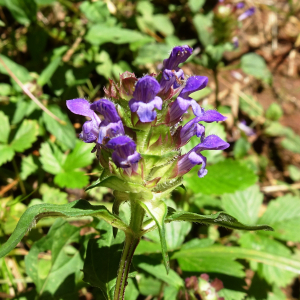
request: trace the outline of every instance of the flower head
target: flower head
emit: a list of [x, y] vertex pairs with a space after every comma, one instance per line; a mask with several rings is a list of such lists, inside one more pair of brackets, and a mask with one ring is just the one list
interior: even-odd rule
[[[158, 83], [156, 74], [147, 75], [138, 79], [133, 73], [127, 72], [120, 74], [120, 82], [109, 80], [109, 87], [105, 92], [113, 101], [103, 98], [98, 100], [91, 104], [87, 100], [81, 99], [67, 100], [67, 106], [74, 113], [89, 117], [91, 119], [84, 123], [82, 132], [80, 136], [84, 142], [96, 143], [97, 158], [104, 169], [104, 178], [111, 177], [118, 177], [118, 181], [113, 185], [116, 190], [138, 193], [146, 190], [146, 195], [150, 190], [150, 198], [159, 199], [165, 190], [169, 192], [181, 183], [183, 175], [190, 171], [196, 165], [202, 165], [197, 176], [202, 177], [207, 173], [206, 166], [206, 159], [201, 152], [205, 150], [220, 150], [229, 147], [227, 143], [215, 135], [205, 136], [205, 123], [224, 121], [226, 118], [214, 110], [205, 110], [190, 96], [193, 92], [203, 89], [207, 84], [208, 79], [204, 76], [191, 76], [184, 82], [184, 72], [179, 67], [192, 53], [192, 49], [188, 46], [176, 46], [171, 52], [170, 57], [164, 60], [162, 76]], [[198, 136], [199, 144], [186, 154], [181, 155], [180, 149], [194, 136]], [[180, 124], [184, 114], [191, 105], [195, 117], [184, 125]], [[116, 183], [121, 181], [126, 180], [121, 186]], [[178, 93], [175, 101], [171, 98]], [[102, 115], [101, 122], [97, 114]], [[112, 186], [107, 183], [107, 188]], [[130, 181], [127, 186], [126, 181]]]

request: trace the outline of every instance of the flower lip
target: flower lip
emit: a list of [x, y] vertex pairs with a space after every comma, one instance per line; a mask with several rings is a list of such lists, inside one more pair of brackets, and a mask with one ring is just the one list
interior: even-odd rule
[[192, 76], [188, 78], [185, 86], [180, 93], [179, 96], [185, 99], [190, 99], [189, 96], [190, 94], [194, 92], [202, 89], [206, 87], [208, 82], [208, 78], [205, 76]]
[[137, 113], [141, 122], [145, 123], [146, 122], [152, 122], [156, 117], [156, 113], [155, 108], [161, 111], [162, 107], [162, 99], [155, 95], [159, 92], [160, 86], [156, 79], [148, 75], [138, 80], [133, 94], [133, 98], [129, 102], [129, 106], [131, 111]]
[[107, 99], [103, 98], [99, 100], [98, 100], [91, 104], [90, 108], [95, 111], [99, 112], [100, 114], [104, 116], [104, 119], [106, 119], [110, 121], [111, 122], [117, 122], [121, 120], [120, 117], [117, 112], [115, 105], [110, 101]]
[[129, 144], [134, 148], [136, 148], [136, 145], [133, 140], [129, 137], [124, 135], [120, 135], [120, 136], [115, 137], [109, 141], [106, 145], [106, 147], [111, 148], [109, 149], [114, 149], [119, 146], [123, 146]]
[[[67, 99], [66, 104], [68, 108], [71, 112], [75, 114], [84, 116], [89, 117], [92, 119], [95, 118], [96, 115], [94, 111], [90, 108], [91, 104], [85, 99], [79, 98], [75, 98], [77, 99], [68, 100]], [[100, 124], [100, 119], [99, 122]]]
[[96, 142], [99, 131], [99, 124], [101, 127], [101, 122], [99, 118], [91, 108], [90, 109], [91, 105], [87, 100], [84, 99], [78, 98], [77, 99], [69, 100], [66, 101], [66, 104], [69, 110], [75, 114], [85, 116], [90, 118], [91, 120], [85, 122], [82, 127], [82, 131], [79, 136], [79, 138], [83, 140], [84, 142], [89, 143]]

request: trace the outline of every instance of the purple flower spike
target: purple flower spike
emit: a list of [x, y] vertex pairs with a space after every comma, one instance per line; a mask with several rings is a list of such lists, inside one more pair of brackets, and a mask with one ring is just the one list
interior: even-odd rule
[[255, 13], [255, 7], [252, 7], [250, 8], [243, 13], [238, 17], [238, 21], [241, 21], [251, 16]]
[[186, 154], [180, 157], [178, 163], [178, 175], [183, 175], [190, 171], [193, 167], [193, 166], [202, 164], [201, 168], [198, 172], [198, 176], [201, 178], [207, 174], [206, 165], [206, 159], [201, 153], [202, 151], [207, 150], [223, 150], [229, 147], [229, 144], [217, 136], [215, 135], [210, 135], [204, 139], [202, 143], [199, 144], [191, 150]]
[[112, 155], [112, 159], [116, 165], [116, 166], [122, 168], [130, 177], [132, 173], [132, 171], [136, 172], [138, 168], [138, 163], [141, 158], [141, 156], [136, 150], [136, 145], [134, 141], [129, 137], [125, 136], [119, 136], [110, 140], [106, 145], [108, 148], [114, 150], [114, 151]]
[[204, 138], [205, 132], [205, 127], [201, 124], [197, 124], [201, 121], [203, 121], [207, 123], [223, 121], [228, 119], [218, 112], [214, 110], [210, 110], [203, 112], [203, 115], [195, 118], [190, 121], [183, 126], [180, 130], [180, 132], [179, 136], [180, 140], [177, 146], [180, 147], [184, 146], [195, 134], [198, 137], [200, 137], [200, 141], [202, 142]]
[[184, 80], [184, 75], [183, 71], [179, 68], [179, 64], [180, 64], [186, 61], [192, 53], [193, 49], [187, 45], [182, 46], [177, 46], [173, 48], [169, 57], [169, 58], [164, 60], [163, 65], [162, 77], [160, 83], [160, 93], [164, 95], [168, 93], [168, 92], [172, 86], [176, 89], [180, 86], [180, 80]]
[[196, 116], [200, 116], [203, 115], [203, 110], [197, 102], [193, 99], [189, 97], [190, 94], [194, 92], [202, 89], [206, 86], [208, 82], [208, 78], [205, 76], [192, 76], [187, 79], [186, 85], [182, 90], [176, 100], [171, 104], [169, 112], [170, 118], [169, 123], [177, 121], [181, 118], [184, 113], [186, 113], [189, 107], [192, 106], [193, 111]]
[[99, 130], [98, 143], [102, 144], [104, 139], [107, 138], [112, 138], [117, 136], [118, 135], [123, 135], [125, 134], [123, 124], [120, 117], [117, 112], [116, 108], [112, 102], [104, 98], [94, 102], [90, 107], [94, 110], [98, 112], [102, 115], [104, 116], [104, 120], [101, 122]]
[[101, 122], [99, 118], [95, 113], [90, 107], [91, 105], [87, 100], [79, 98], [71, 100], [67, 100], [66, 104], [69, 110], [75, 114], [85, 116], [91, 118], [91, 120], [87, 121], [83, 124], [82, 131], [79, 136], [79, 138], [83, 140], [84, 142], [89, 143], [95, 142], [97, 139], [98, 134], [99, 130], [99, 126]]
[[160, 88], [159, 84], [156, 79], [148, 75], [138, 80], [133, 94], [133, 98], [129, 102], [129, 106], [132, 112], [137, 112], [138, 115], [141, 122], [145, 123], [146, 122], [152, 122], [156, 117], [156, 112], [154, 108], [161, 110], [162, 108], [162, 100], [160, 97], [156, 96]]

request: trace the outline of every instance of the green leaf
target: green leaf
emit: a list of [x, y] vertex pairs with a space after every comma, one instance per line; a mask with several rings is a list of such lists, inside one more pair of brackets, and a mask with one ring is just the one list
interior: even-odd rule
[[299, 242], [300, 240], [299, 232], [300, 224], [300, 198], [290, 195], [286, 195], [278, 198], [276, 200], [272, 200], [268, 205], [267, 209], [263, 215], [258, 221], [259, 224], [266, 222], [274, 228], [274, 232], [268, 234], [285, 241], [290, 241]]
[[263, 200], [263, 195], [260, 191], [258, 185], [254, 185], [243, 191], [239, 191], [233, 194], [223, 194], [222, 199], [223, 208], [230, 214], [234, 217], [239, 219], [242, 222], [248, 224], [250, 223], [255, 224], [258, 218], [259, 210]]
[[151, 262], [147, 262], [147, 258], [143, 260], [138, 263], [137, 264], [138, 267], [143, 270], [147, 272], [158, 279], [162, 280], [163, 281], [169, 285], [173, 286], [178, 290], [182, 287], [184, 287], [184, 282], [180, 277], [175, 271], [171, 269], [169, 270], [169, 274], [166, 274], [164, 271], [165, 268], [163, 264], [155, 265]]
[[297, 167], [293, 165], [289, 165], [288, 167], [289, 175], [293, 181], [299, 181], [300, 179], [300, 169]]
[[192, 12], [195, 13], [199, 11], [201, 9], [205, 2], [205, 0], [188, 0], [188, 4]]
[[234, 156], [236, 159], [240, 159], [244, 157], [247, 154], [251, 147], [251, 143], [249, 143], [247, 139], [242, 137], [239, 139], [238, 139], [234, 145], [234, 151], [233, 149]]
[[92, 216], [100, 218], [104, 220], [113, 226], [125, 231], [127, 230], [127, 225], [121, 221], [118, 217], [112, 214], [108, 211], [106, 207], [102, 206], [93, 206], [88, 202], [84, 200], [78, 200], [62, 205], [48, 204], [48, 203], [37, 205], [31, 206], [22, 216], [16, 228], [13, 233], [9, 238], [7, 242], [1, 246], [0, 251], [0, 257], [2, 257], [10, 252], [20, 241], [29, 229], [33, 227], [39, 220], [45, 217], [70, 217], [77, 218], [87, 216]]
[[35, 162], [35, 158], [37, 161], [37, 158], [32, 155], [28, 155], [28, 156], [23, 157], [21, 163], [21, 169], [20, 176], [22, 180], [26, 180], [28, 176], [34, 173], [38, 168], [37, 162]]
[[[5, 56], [0, 54], [0, 58], [3, 60], [6, 65], [11, 71], [23, 84], [28, 82], [32, 80], [33, 79], [26, 68], [20, 65], [19, 65]], [[4, 74], [9, 75], [7, 71], [1, 63], [0, 65], [0, 73]], [[11, 0], [6, 0], [9, 1]]]
[[107, 4], [99, 1], [90, 3], [90, 2], [85, 1], [80, 4], [79, 8], [85, 15], [88, 20], [94, 23], [103, 23], [110, 14], [107, 8]]
[[[185, 222], [173, 222], [169, 223], [165, 223], [165, 236], [167, 247], [168, 249], [172, 251], [179, 248], [183, 243], [185, 238], [190, 231], [192, 226], [191, 223]], [[160, 238], [159, 234], [157, 230], [153, 230], [146, 234], [145, 237], [148, 238], [156, 243], [160, 243]], [[176, 206], [174, 202], [170, 200], [165, 201], [166, 204], [171, 206], [172, 208], [169, 207], [169, 210], [173, 210], [177, 207]], [[148, 245], [149, 248], [152, 245]]]
[[169, 46], [165, 44], [147, 43], [147, 44], [143, 46], [139, 49], [138, 54], [134, 61], [134, 65], [144, 65], [148, 63], [153, 63], [161, 61], [167, 56], [170, 50], [170, 46]]
[[5, 163], [12, 160], [14, 156], [15, 152], [14, 151], [10, 146], [6, 145], [0, 145], [0, 154], [1, 152], [0, 159], [0, 166]]
[[257, 177], [254, 172], [241, 163], [239, 162], [228, 159], [207, 167], [208, 173], [204, 178], [199, 178], [195, 172], [191, 172], [185, 176], [184, 185], [189, 188], [195, 193], [211, 194], [220, 195], [226, 193], [232, 193], [238, 190], [243, 190], [252, 185], [257, 181]]
[[[171, 222], [173, 223], [169, 223], [165, 224], [165, 235], [167, 247], [167, 249], [172, 250], [174, 250], [180, 247], [184, 241], [185, 238], [188, 233], [191, 229], [191, 224], [187, 222]], [[146, 234], [145, 236], [150, 239], [156, 243], [159, 243], [160, 241], [159, 233], [155, 230]], [[147, 249], [144, 250], [149, 251], [151, 248]], [[151, 246], [147, 244], [148, 245], [147, 247]]]
[[128, 284], [126, 288], [125, 299], [126, 300], [136, 300], [138, 298], [139, 292], [137, 288], [133, 279], [129, 278], [128, 277], [127, 283], [128, 281]]
[[245, 113], [252, 119], [254, 120], [258, 119], [262, 117], [264, 113], [264, 110], [262, 106], [259, 102], [254, 99], [252, 95], [245, 95], [247, 94], [240, 96], [239, 100], [240, 104], [240, 109]]
[[63, 154], [59, 151], [59, 149], [52, 144], [46, 143], [41, 144], [40, 153], [41, 155], [40, 160], [45, 171], [55, 175], [60, 173], [62, 169], [61, 163], [62, 164], [63, 163], [61, 160]]
[[37, 81], [37, 83], [41, 86], [42, 86], [49, 82], [51, 78], [61, 63], [62, 60], [61, 57], [57, 57], [53, 59], [41, 73]]
[[274, 102], [268, 108], [266, 112], [266, 118], [267, 118], [273, 121], [278, 121], [281, 117], [283, 115], [283, 111], [280, 105]]
[[123, 245], [124, 237], [124, 233], [119, 231], [118, 235], [114, 239], [111, 225], [101, 221], [96, 228], [98, 230], [101, 232], [101, 238], [97, 239], [90, 239], [87, 250], [86, 257], [83, 270], [84, 274], [84, 281], [92, 285], [101, 289], [106, 298], [106, 299], [110, 299], [110, 296], [113, 292], [114, 287], [116, 283], [116, 278], [119, 264], [121, 257]]
[[8, 139], [10, 131], [10, 126], [8, 117], [1, 111], [0, 112], [0, 125], [1, 123], [0, 130], [0, 142], [7, 144], [8, 143]]
[[227, 228], [252, 231], [257, 230], [262, 230], [271, 231], [273, 230], [270, 226], [266, 225], [246, 225], [241, 223], [236, 219], [228, 214], [223, 212], [219, 212], [215, 214], [211, 215], [203, 215], [182, 211], [173, 211], [166, 216], [165, 222], [182, 221], [192, 222], [196, 222], [204, 224], [212, 224], [222, 226]]
[[36, 20], [37, 8], [36, 2], [31, 0], [6, 0], [5, 2], [6, 6], [10, 11], [13, 16], [20, 24], [24, 25], [28, 25], [31, 21], [35, 21]]
[[37, 123], [36, 121], [32, 120], [24, 120], [15, 135], [12, 142], [11, 141], [11, 146], [14, 150], [18, 152], [22, 152], [27, 149], [31, 147], [32, 143], [36, 141], [38, 132]]
[[144, 240], [142, 239], [138, 245], [135, 252], [135, 255], [145, 254], [154, 253], [160, 253], [161, 251], [161, 247], [159, 241], [158, 243], [156, 242], [154, 243], [150, 241]]
[[170, 268], [166, 242], [165, 235], [165, 223], [164, 225], [166, 214], [167, 216], [167, 208], [166, 204], [162, 201], [156, 202], [144, 201], [146, 202], [139, 201], [140, 205], [144, 208], [146, 212], [150, 214], [156, 225], [160, 236], [160, 240], [162, 253], [164, 263], [167, 273], [168, 273]]
[[[84, 253], [84, 247], [81, 243], [79, 250], [70, 245], [73, 243], [79, 243], [80, 239], [80, 228], [73, 226], [61, 219], [58, 219], [53, 225], [47, 235], [34, 244], [25, 258], [26, 271], [35, 284], [37, 291], [41, 296], [41, 298], [49, 296], [53, 299], [68, 299], [62, 296], [66, 296], [76, 298], [77, 294], [76, 284], [81, 280], [81, 271], [83, 264], [82, 254]], [[47, 260], [39, 257], [39, 253], [51, 250], [51, 260]]]
[[65, 145], [68, 149], [72, 149], [75, 147], [76, 141], [76, 134], [73, 126], [66, 114], [62, 113], [59, 107], [53, 105], [48, 107], [48, 108], [52, 113], [65, 122], [67, 123], [64, 125], [58, 122], [44, 112], [43, 113], [43, 121], [45, 122], [46, 128], [50, 133], [54, 135], [61, 144]]
[[124, 29], [119, 27], [108, 27], [102, 24], [95, 24], [97, 25], [92, 25], [86, 35], [85, 38], [88, 42], [94, 45], [100, 45], [109, 42], [116, 44], [120, 44], [131, 43], [139, 40], [143, 38], [145, 36], [144, 35], [137, 31], [128, 29]]
[[272, 76], [268, 68], [264, 59], [259, 55], [255, 53], [247, 53], [242, 56], [241, 61], [241, 67], [243, 71], [247, 74], [251, 75], [258, 79], [262, 79], [264, 81], [268, 83], [270, 83], [272, 79]]
[[[265, 236], [259, 234], [245, 233], [239, 240], [240, 245], [244, 248], [258, 250], [264, 252], [291, 258], [291, 253], [289, 249], [285, 246], [277, 241]], [[255, 262], [251, 264], [252, 268], [254, 265], [254, 271], [258, 271], [258, 274], [266, 280], [270, 284], [275, 284], [278, 286], [283, 287], [290, 283], [295, 274], [290, 271], [285, 270], [272, 266], [264, 264], [258, 264]]]
[[160, 32], [165, 36], [168, 36], [173, 34], [175, 29], [171, 21], [167, 15], [159, 14], [157, 14], [153, 16], [153, 24], [156, 30]]
[[147, 276], [146, 274], [139, 274], [138, 286], [139, 288], [140, 293], [146, 297], [150, 295], [154, 296], [158, 296], [161, 292], [162, 281], [158, 280], [151, 276]]
[[65, 172], [63, 171], [61, 172], [55, 176], [54, 180], [55, 184], [56, 184], [61, 187], [76, 188], [82, 188], [88, 185], [89, 181], [89, 177], [82, 171], [67, 171]]
[[59, 205], [68, 203], [68, 194], [60, 191], [60, 190], [49, 186], [45, 184], [42, 184], [39, 191], [42, 196], [43, 201], [46, 203], [55, 204]]
[[[223, 246], [210, 246], [212, 247], [197, 248], [181, 250], [173, 255], [171, 259], [183, 260], [191, 264], [192, 264], [193, 268], [190, 268], [190, 271], [194, 271], [201, 268], [201, 263], [211, 259], [211, 261], [221, 259], [223, 260], [223, 264], [232, 259], [245, 259], [250, 261], [254, 261], [279, 268], [283, 270], [290, 271], [300, 275], [300, 261], [298, 260], [288, 258], [284, 256], [278, 255], [257, 250], [237, 247]], [[228, 275], [233, 275], [228, 269]], [[182, 268], [182, 270], [186, 271], [186, 268]], [[206, 270], [202, 269], [201, 272]], [[211, 272], [217, 272], [216, 270]], [[209, 263], [208, 266], [209, 269]]]
[[300, 136], [295, 134], [293, 138], [286, 138], [282, 140], [281, 145], [286, 149], [295, 153], [300, 153]]
[[92, 150], [94, 146], [93, 144], [88, 144], [81, 141], [78, 141], [76, 145], [72, 152], [68, 155], [64, 164], [63, 165], [63, 169], [67, 171], [68, 170], [73, 170], [78, 168], [82, 168], [91, 165], [92, 162], [95, 156], [95, 155], [91, 153]]
[[193, 23], [197, 31], [199, 40], [200, 40], [202, 44], [206, 47], [213, 44], [214, 42], [214, 38], [210, 31], [211, 26], [212, 28], [213, 13], [211, 12], [205, 15], [203, 14], [196, 14], [193, 19]]

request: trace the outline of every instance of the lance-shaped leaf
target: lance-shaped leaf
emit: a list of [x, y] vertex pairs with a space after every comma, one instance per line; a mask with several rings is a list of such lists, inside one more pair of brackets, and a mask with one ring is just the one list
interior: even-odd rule
[[93, 206], [88, 202], [84, 200], [78, 200], [73, 202], [62, 205], [49, 204], [47, 203], [32, 206], [23, 214], [18, 223], [16, 228], [6, 243], [1, 246], [0, 251], [0, 257], [2, 257], [10, 252], [20, 241], [29, 229], [30, 229], [41, 219], [45, 217], [71, 217], [75, 218], [87, 216], [91, 216], [100, 218], [104, 220], [112, 226], [120, 229], [126, 231], [128, 227], [119, 217], [109, 212], [105, 206]]
[[212, 259], [223, 258], [224, 260], [235, 259], [244, 259], [261, 263], [279, 268], [285, 270], [300, 274], [300, 261], [283, 256], [274, 254], [268, 252], [251, 249], [247, 249], [239, 247], [229, 247], [219, 246], [215, 246], [205, 247], [201, 248], [201, 247], [185, 249], [175, 253], [171, 258], [179, 260], [179, 263], [182, 270], [186, 271], [201, 272], [205, 272], [202, 267], [199, 261], [203, 261], [206, 259]]
[[203, 215], [182, 211], [177, 211], [177, 212], [173, 209], [169, 207], [169, 213], [165, 220], [165, 222], [179, 221], [183, 221], [194, 222], [205, 224], [212, 224], [222, 226], [228, 228], [235, 229], [252, 231], [256, 230], [260, 230], [273, 231], [272, 227], [265, 225], [246, 225], [240, 222], [229, 214], [223, 212], [219, 212], [215, 214], [211, 215]]
[[170, 268], [169, 263], [169, 257], [168, 257], [166, 241], [165, 234], [165, 224], [164, 226], [166, 216], [168, 211], [167, 208], [166, 204], [162, 201], [157, 202], [147, 201], [145, 202], [139, 201], [140, 205], [148, 212], [154, 221], [158, 229], [158, 230], [160, 237], [161, 246], [164, 264], [167, 272], [168, 274]]

